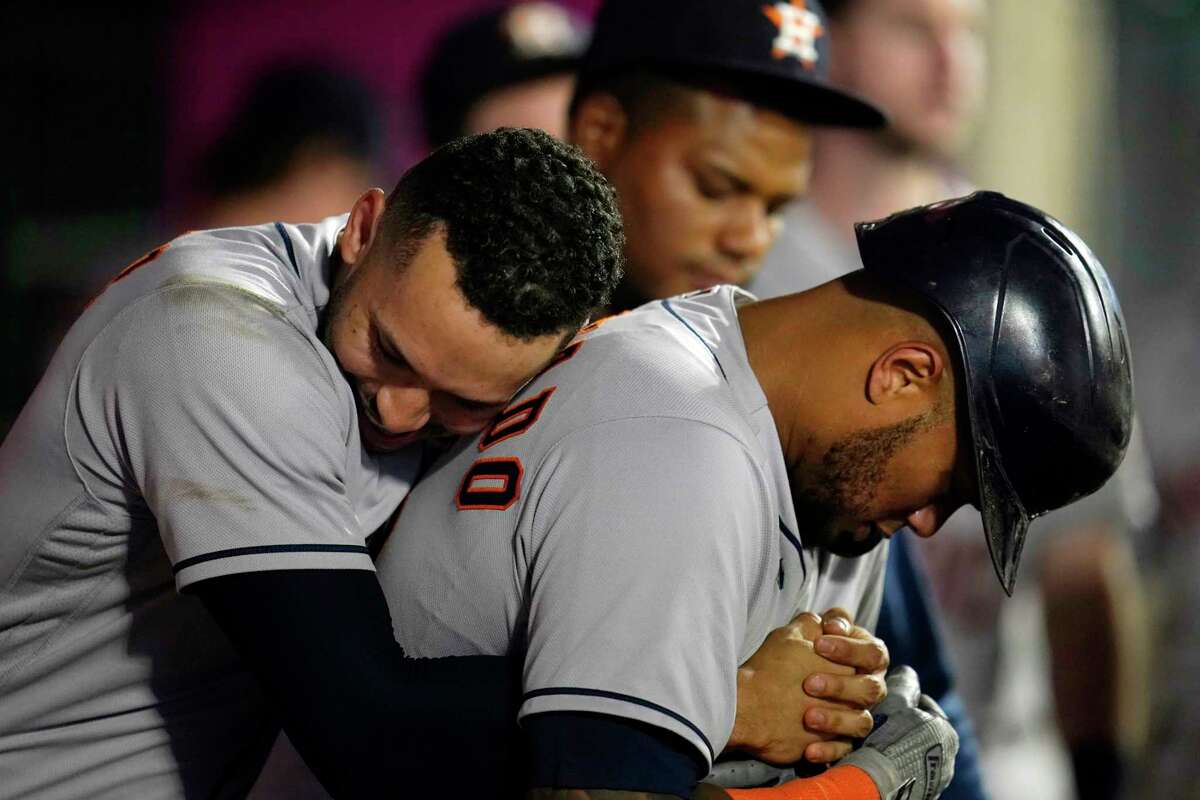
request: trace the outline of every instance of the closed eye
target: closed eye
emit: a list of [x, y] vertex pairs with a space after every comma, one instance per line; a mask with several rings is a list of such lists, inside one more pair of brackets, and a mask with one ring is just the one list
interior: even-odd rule
[[411, 369], [409, 362], [381, 332], [376, 326], [374, 338], [375, 347], [380, 354], [394, 366], [400, 369]]

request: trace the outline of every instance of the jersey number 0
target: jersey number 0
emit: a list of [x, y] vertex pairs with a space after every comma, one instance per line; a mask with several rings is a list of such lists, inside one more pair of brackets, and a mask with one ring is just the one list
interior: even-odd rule
[[[456, 497], [456, 505], [459, 510], [505, 510], [512, 506], [520, 496], [524, 468], [519, 458], [514, 456], [499, 457], [481, 457], [474, 462], [464, 475]], [[499, 443], [522, 435], [537, 422], [556, 387], [551, 386], [532, 397], [515, 404], [504, 410], [481, 435], [477, 448], [482, 452]], [[542, 373], [573, 357], [583, 344], [577, 341], [565, 348], [551, 362]]]

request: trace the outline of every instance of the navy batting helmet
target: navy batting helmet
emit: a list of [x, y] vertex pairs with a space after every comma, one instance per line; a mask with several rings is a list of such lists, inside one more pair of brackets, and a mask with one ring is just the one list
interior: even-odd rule
[[994, 567], [1005, 591], [1011, 594], [1029, 521], [1099, 489], [1117, 469], [1130, 439], [1132, 422], [1132, 382], [1129, 345], [1121, 310], [1105, 270], [1085, 244], [1061, 223], [1037, 209], [994, 192], [978, 192], [967, 197], [906, 211], [879, 221], [856, 225], [858, 243], [866, 271], [915, 291], [937, 309], [951, 329], [967, 405], [979, 490], [978, 502]]

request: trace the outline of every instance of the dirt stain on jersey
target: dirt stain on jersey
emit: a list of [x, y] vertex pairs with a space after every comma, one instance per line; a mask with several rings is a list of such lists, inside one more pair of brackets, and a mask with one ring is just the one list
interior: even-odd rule
[[252, 511], [255, 507], [254, 503], [247, 497], [238, 493], [189, 479], [166, 479], [163, 483], [163, 499], [178, 502], [194, 502], [209, 505], [231, 506], [244, 511]]

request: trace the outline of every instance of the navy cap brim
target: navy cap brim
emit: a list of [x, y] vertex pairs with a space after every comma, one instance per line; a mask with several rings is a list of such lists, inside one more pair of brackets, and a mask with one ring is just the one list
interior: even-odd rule
[[724, 63], [719, 70], [723, 73], [727, 72], [742, 90], [739, 95], [750, 101], [794, 119], [814, 125], [877, 129], [887, 126], [887, 118], [879, 108], [863, 98], [818, 80], [808, 81], [763, 71], [752, 64]]
[[862, 98], [816, 79], [809, 81], [765, 70], [758, 63], [723, 60], [719, 65], [703, 59], [674, 59], [669, 62], [643, 61], [605, 64], [591, 63], [585, 58], [579, 77], [579, 96], [586, 94], [597, 81], [626, 69], [645, 68], [661, 73], [667, 77], [698, 88], [724, 90], [746, 101], [807, 124], [865, 129], [878, 129], [887, 125], [887, 118], [879, 108]]

